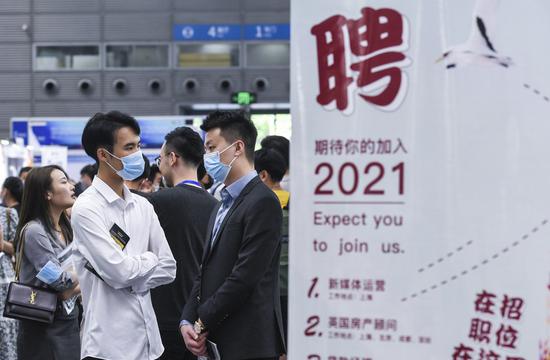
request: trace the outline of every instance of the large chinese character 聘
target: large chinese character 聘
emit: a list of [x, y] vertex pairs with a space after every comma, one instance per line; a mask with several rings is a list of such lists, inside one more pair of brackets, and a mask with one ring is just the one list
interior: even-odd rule
[[318, 72], [319, 84], [319, 94], [317, 98], [318, 103], [324, 106], [329, 104], [335, 101], [337, 110], [343, 111], [348, 108], [348, 88], [354, 79], [347, 76], [346, 51], [346, 47], [344, 31], [344, 27], [347, 21], [345, 17], [337, 15], [329, 18], [313, 27], [310, 32], [316, 37], [317, 47]]
[[[359, 63], [356, 63], [351, 66], [352, 70], [358, 71], [359, 75], [357, 81], [357, 87], [364, 88], [369, 92], [373, 92], [383, 88], [383, 90], [375, 95], [360, 94], [361, 97], [368, 102], [383, 107], [391, 105], [396, 98], [401, 88], [402, 72], [399, 67], [385, 67], [385, 65], [405, 60], [407, 58], [402, 53], [396, 52], [387, 52], [365, 60]], [[389, 82], [385, 82], [385, 78], [389, 78]], [[366, 88], [371, 85], [373, 88]]]
[[[359, 95], [368, 102], [388, 111], [395, 110], [403, 100], [406, 87], [406, 82], [401, 68], [408, 65], [411, 61], [401, 51], [408, 49], [408, 31], [406, 18], [396, 10], [387, 8], [377, 9], [366, 7], [361, 10], [361, 17], [357, 19], [347, 19], [340, 15], [333, 16], [311, 28], [311, 32], [316, 38], [318, 63], [319, 93], [317, 100], [319, 104], [326, 106], [335, 102], [338, 110], [347, 112], [351, 101], [349, 97], [351, 83], [356, 77], [356, 87], [359, 91]], [[357, 72], [352, 76], [350, 70]]]
[[350, 36], [350, 47], [353, 54], [359, 56], [365, 56], [380, 50], [401, 45], [403, 42], [403, 20], [401, 14], [393, 9], [385, 8], [376, 10], [376, 9], [366, 7], [361, 10], [362, 17], [357, 20], [348, 20], [347, 24]]
[[353, 54], [359, 57], [366, 57], [351, 66], [352, 70], [360, 72], [357, 79], [357, 87], [362, 88], [367, 94], [359, 94], [366, 101], [381, 107], [387, 107], [395, 101], [401, 88], [402, 82], [402, 72], [400, 66], [406, 65], [406, 56], [400, 52], [392, 50], [404, 44], [404, 19], [400, 13], [395, 10], [386, 8], [376, 10], [368, 7], [362, 9], [362, 17], [357, 20], [348, 20], [348, 24], [350, 43], [350, 48]]

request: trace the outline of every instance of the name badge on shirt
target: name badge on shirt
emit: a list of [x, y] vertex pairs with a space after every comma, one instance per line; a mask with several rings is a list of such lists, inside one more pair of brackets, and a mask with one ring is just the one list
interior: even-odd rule
[[[130, 240], [130, 237], [115, 223], [109, 231], [112, 238], [119, 247], [124, 250], [127, 244]], [[102, 278], [88, 261], [84, 266], [86, 269], [103, 281]]]
[[115, 242], [121, 249], [122, 250], [124, 250], [127, 244], [130, 240], [130, 238], [115, 222], [109, 231], [111, 236]]

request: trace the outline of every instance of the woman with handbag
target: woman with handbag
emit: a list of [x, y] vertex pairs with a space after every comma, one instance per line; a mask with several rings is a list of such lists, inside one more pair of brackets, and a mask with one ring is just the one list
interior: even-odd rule
[[[21, 320], [17, 343], [19, 360], [55, 360], [60, 359], [67, 360], [80, 359], [80, 343], [78, 317], [79, 313], [78, 307], [74, 306], [69, 311], [62, 301], [72, 298], [80, 293], [78, 282], [74, 274], [62, 270], [62, 265], [58, 257], [71, 243], [73, 236], [70, 222], [65, 211], [72, 206], [75, 200], [74, 186], [69, 183], [67, 175], [61, 167], [53, 165], [33, 169], [26, 179], [18, 230], [18, 274], [20, 283], [38, 288], [45, 287], [57, 293], [57, 304], [52, 323], [48, 324], [31, 320]], [[36, 295], [39, 291], [32, 291], [29, 302], [39, 301]]]
[[10, 318], [6, 318], [2, 316], [9, 283], [14, 280], [14, 270], [12, 262], [12, 258], [14, 254], [14, 248], [13, 241], [15, 237], [18, 220], [18, 213], [14, 210], [0, 206], [0, 222], [1, 226], [0, 235], [0, 340], [0, 359], [5, 360], [17, 360], [17, 350], [16, 346], [18, 325], [18, 321]]

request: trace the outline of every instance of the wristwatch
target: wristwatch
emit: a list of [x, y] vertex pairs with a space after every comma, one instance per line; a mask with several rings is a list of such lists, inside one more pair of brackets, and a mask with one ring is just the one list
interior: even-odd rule
[[199, 318], [194, 324], [194, 330], [197, 335], [199, 335], [203, 333], [206, 329], [203, 323]]

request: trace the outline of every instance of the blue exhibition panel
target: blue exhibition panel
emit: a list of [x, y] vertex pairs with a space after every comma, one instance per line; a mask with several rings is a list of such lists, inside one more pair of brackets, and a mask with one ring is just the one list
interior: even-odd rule
[[[26, 119], [18, 118], [12, 119], [11, 134], [13, 138], [20, 137], [24, 139], [26, 145], [38, 146], [47, 145], [54, 145], [65, 146], [70, 150], [77, 150], [82, 149], [81, 142], [82, 133], [88, 118], [43, 118], [35, 117]], [[153, 116], [149, 117], [136, 117], [141, 129], [141, 138], [142, 148], [147, 149], [157, 149], [161, 147], [164, 141], [165, 135], [177, 127], [186, 126], [187, 118], [179, 116], [162, 116], [156, 117]]]
[[11, 120], [10, 135], [11, 139], [22, 138], [24, 142], [24, 144], [28, 144], [28, 119], [26, 118], [12, 118]]

